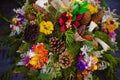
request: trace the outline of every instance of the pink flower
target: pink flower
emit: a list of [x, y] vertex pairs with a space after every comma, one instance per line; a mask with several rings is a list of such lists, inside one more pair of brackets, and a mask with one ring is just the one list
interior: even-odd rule
[[116, 33], [114, 32], [110, 33], [109, 34], [110, 38], [114, 38], [113, 39], [116, 37]]

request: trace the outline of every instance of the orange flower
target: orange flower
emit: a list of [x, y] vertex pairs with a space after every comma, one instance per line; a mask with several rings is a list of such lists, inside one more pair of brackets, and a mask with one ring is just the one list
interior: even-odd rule
[[80, 79], [83, 77], [81, 74], [77, 74], [77, 78]]
[[39, 69], [43, 67], [44, 65], [48, 60], [47, 55], [48, 57], [48, 50], [45, 49], [45, 45], [41, 43], [37, 45], [33, 45], [32, 48], [32, 50], [35, 54], [35, 56], [31, 58], [29, 63], [30, 63], [31, 66], [32, 64], [32, 68], [35, 69]]

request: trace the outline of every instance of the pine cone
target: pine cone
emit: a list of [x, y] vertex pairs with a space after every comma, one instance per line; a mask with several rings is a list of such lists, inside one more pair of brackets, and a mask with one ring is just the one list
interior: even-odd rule
[[33, 14], [28, 13], [27, 12], [26, 17], [29, 21], [36, 19], [36, 18]]
[[49, 43], [52, 48], [52, 50], [58, 54], [60, 54], [65, 50], [66, 46], [64, 41], [63, 40], [56, 37], [52, 37], [51, 39], [50, 37]]
[[83, 17], [81, 21], [80, 20], [81, 25], [88, 25], [91, 19], [91, 13], [89, 12], [85, 12]]
[[71, 65], [73, 61], [72, 57], [68, 55], [68, 52], [64, 52], [60, 55], [59, 56], [59, 60], [60, 66], [64, 69], [71, 66]]
[[83, 25], [79, 27], [78, 30], [78, 34], [82, 36], [84, 35], [85, 31], [87, 26], [85, 25]]
[[45, 15], [47, 14], [47, 11], [41, 7], [35, 4], [33, 4], [32, 7], [34, 10], [34, 11], [39, 12]]
[[97, 14], [92, 17], [92, 22], [93, 20], [96, 24], [97, 23], [102, 19], [105, 14], [105, 10], [103, 8], [102, 10], [97, 13]]
[[23, 36], [25, 41], [30, 42], [28, 41], [33, 41], [37, 39], [40, 33], [39, 30], [39, 26], [35, 24], [34, 25], [30, 25], [25, 28], [24, 32], [24, 36]]
[[35, 4], [32, 5], [32, 6], [34, 10], [34, 11], [42, 13], [43, 18], [45, 21], [49, 21], [50, 19], [47, 11], [41, 7]]

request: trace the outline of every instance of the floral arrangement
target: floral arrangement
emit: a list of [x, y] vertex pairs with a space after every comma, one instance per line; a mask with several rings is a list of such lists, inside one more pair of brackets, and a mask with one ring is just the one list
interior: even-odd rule
[[108, 72], [108, 76], [106, 80], [116, 80], [115, 77], [115, 69], [118, 65], [118, 59], [113, 56], [113, 54], [117, 49], [116, 35], [115, 31], [119, 26], [119, 19], [118, 15], [114, 13], [115, 11], [111, 11], [109, 7], [108, 9], [104, 3], [104, 0], [38, 0], [31, 3], [27, 0], [23, 7], [18, 9], [13, 9], [16, 14], [12, 19], [12, 23], [10, 25], [11, 30], [10, 37], [12, 38], [14, 37], [20, 43], [14, 42], [18, 44], [18, 50], [16, 51], [19, 56], [17, 58], [16, 63], [16, 67], [13, 72], [16, 73], [25, 73], [27, 77], [25, 78], [28, 80], [97, 80], [101, 79], [96, 75], [98, 74], [95, 74], [100, 72], [98, 71], [105, 70]]

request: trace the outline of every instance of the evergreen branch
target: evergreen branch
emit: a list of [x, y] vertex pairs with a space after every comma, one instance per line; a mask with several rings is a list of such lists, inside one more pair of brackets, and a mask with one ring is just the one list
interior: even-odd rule
[[0, 16], [5, 22], [13, 24], [12, 23], [12, 21], [5, 17], [0, 14]]

